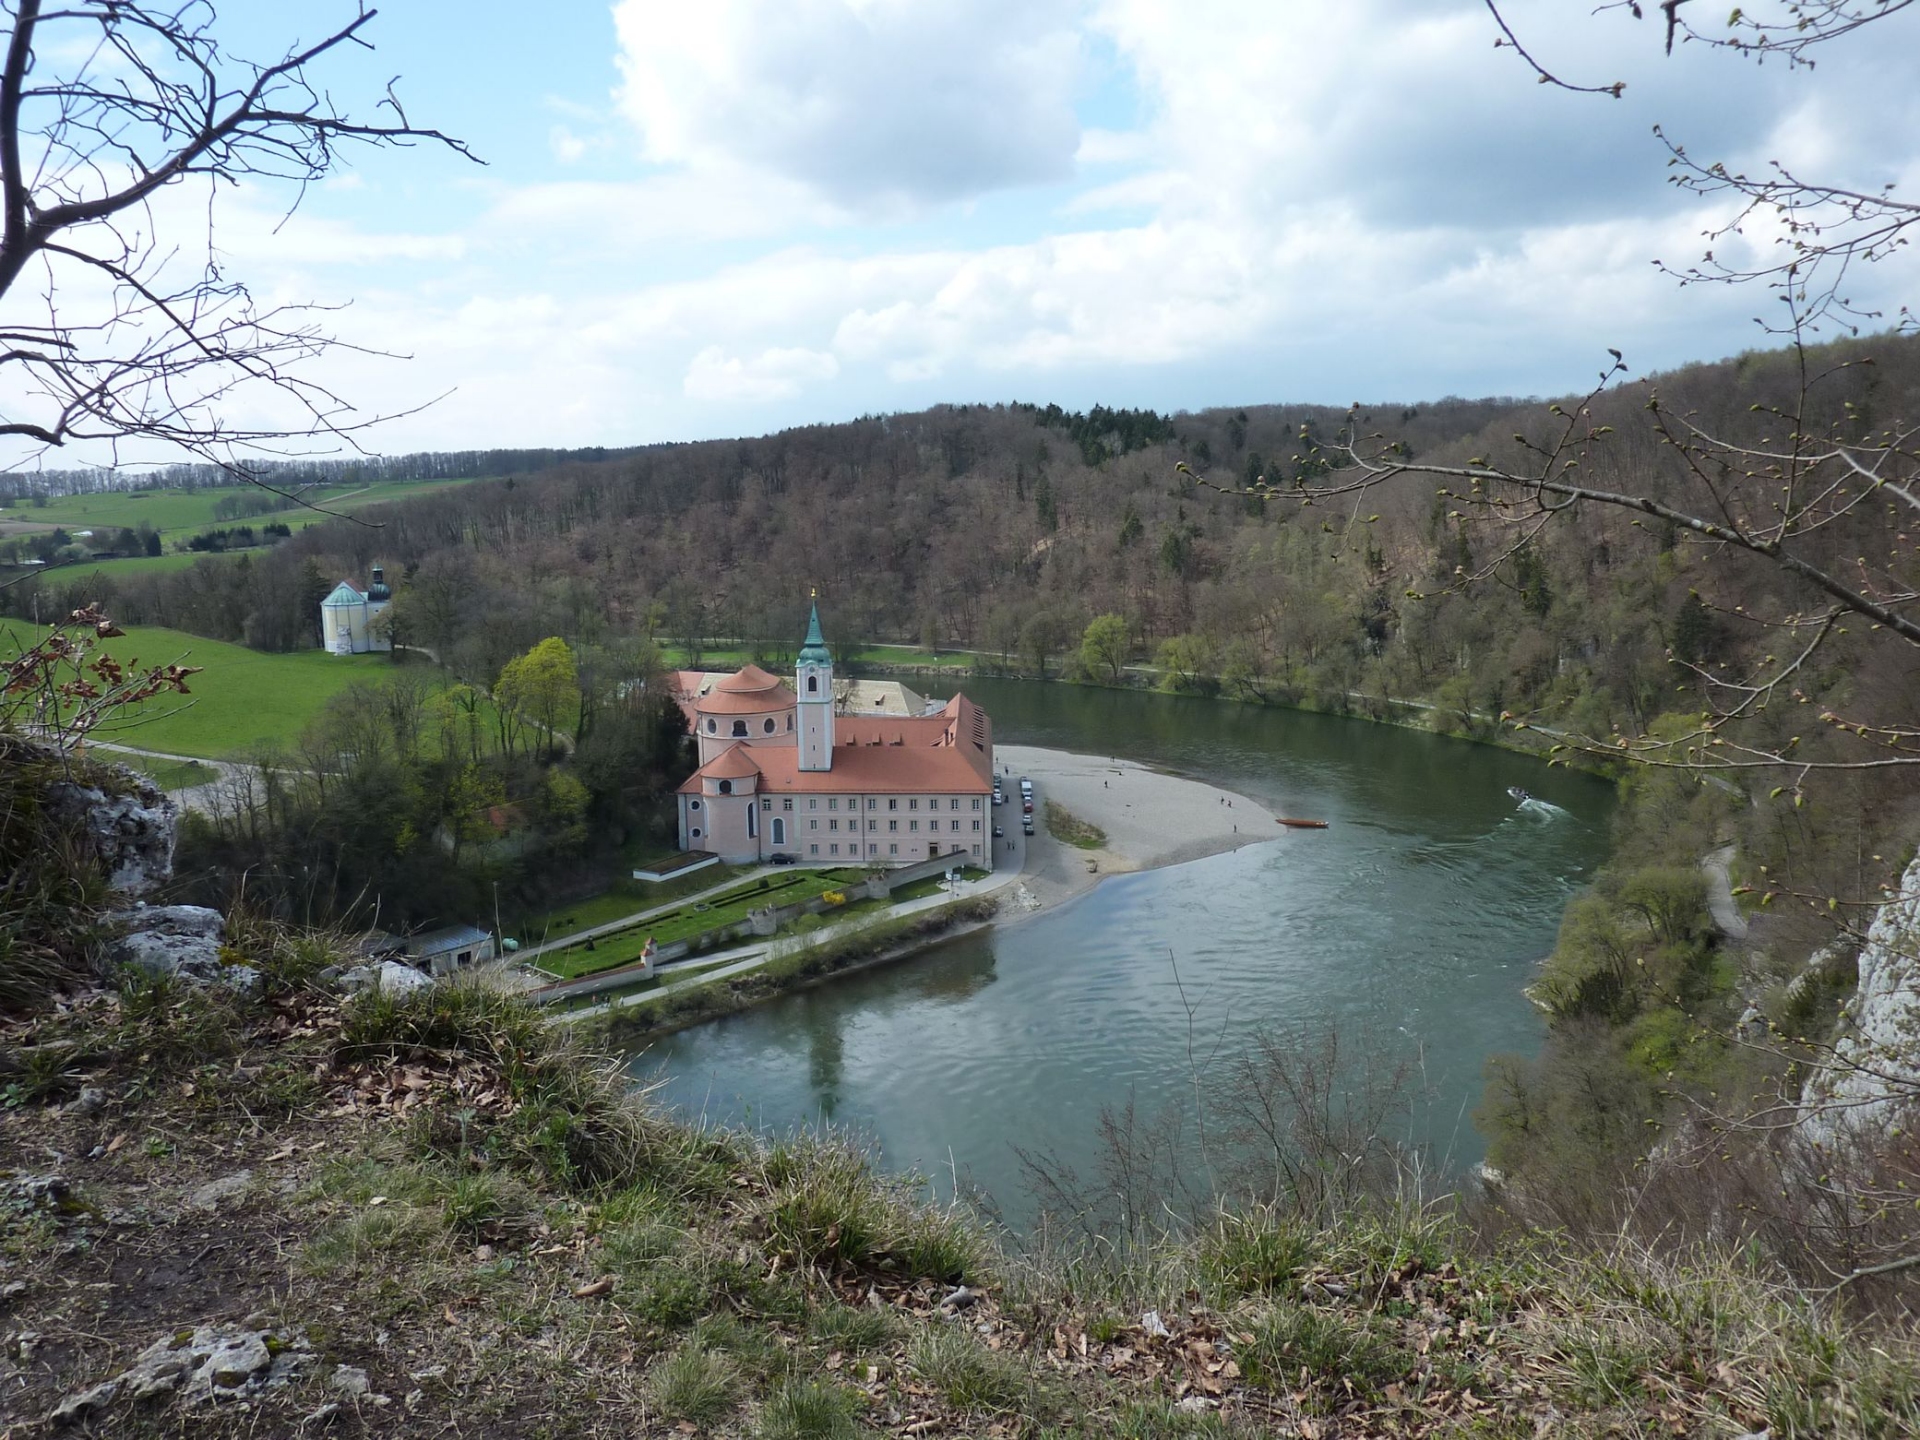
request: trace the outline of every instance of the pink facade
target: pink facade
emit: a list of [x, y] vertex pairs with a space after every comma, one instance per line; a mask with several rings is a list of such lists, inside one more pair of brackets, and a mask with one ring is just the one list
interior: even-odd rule
[[778, 852], [805, 864], [894, 866], [952, 854], [956, 862], [992, 869], [992, 737], [989, 717], [961, 695], [925, 717], [831, 715], [831, 663], [820, 640], [816, 616], [791, 689], [755, 665], [695, 695], [691, 673], [683, 674], [681, 701], [698, 741], [700, 767], [680, 788], [678, 798], [681, 848], [716, 853], [731, 863], [764, 861]]

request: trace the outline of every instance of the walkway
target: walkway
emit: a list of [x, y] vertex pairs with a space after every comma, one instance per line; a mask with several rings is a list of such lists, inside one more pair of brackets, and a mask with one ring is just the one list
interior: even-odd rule
[[100, 750], [152, 759], [199, 765], [215, 771], [215, 778], [202, 784], [168, 792], [175, 805], [188, 810], [212, 812], [222, 798], [230, 797], [240, 777], [257, 773], [256, 767], [235, 762], [158, 751], [89, 737], [85, 743], [89, 751]]
[[1709, 853], [1700, 863], [1707, 880], [1707, 903], [1716, 926], [1729, 938], [1739, 940], [1748, 937], [1749, 921], [1740, 911], [1732, 893], [1730, 881], [1730, 866], [1736, 852], [1735, 845], [1729, 844]]

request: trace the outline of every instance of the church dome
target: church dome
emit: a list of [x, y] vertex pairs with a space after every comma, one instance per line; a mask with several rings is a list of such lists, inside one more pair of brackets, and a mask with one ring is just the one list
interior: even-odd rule
[[757, 666], [751, 664], [720, 682], [694, 702], [694, 709], [699, 715], [736, 716], [768, 714], [791, 708], [796, 702], [793, 692], [780, 680]]

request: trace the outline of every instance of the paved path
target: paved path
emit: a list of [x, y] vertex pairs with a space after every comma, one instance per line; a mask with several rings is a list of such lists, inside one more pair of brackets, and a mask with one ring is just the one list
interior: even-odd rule
[[1730, 883], [1730, 866], [1736, 851], [1730, 843], [1708, 854], [1701, 862], [1701, 867], [1707, 878], [1709, 910], [1715, 923], [1724, 934], [1733, 939], [1745, 939], [1749, 928], [1747, 919], [1741, 913], [1733, 896]]
[[229, 797], [236, 783], [243, 777], [256, 773], [255, 767], [234, 762], [164, 752], [90, 738], [86, 742], [87, 751], [105, 751], [167, 761], [196, 764], [215, 771], [215, 778], [202, 784], [168, 792], [174, 803], [184, 809], [206, 812], [216, 809], [220, 801]]

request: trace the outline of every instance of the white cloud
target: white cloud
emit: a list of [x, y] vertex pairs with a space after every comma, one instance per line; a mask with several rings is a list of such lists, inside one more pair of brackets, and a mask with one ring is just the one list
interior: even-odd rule
[[614, 10], [624, 82], [619, 99], [642, 133], [646, 158], [661, 164], [743, 166], [802, 183], [841, 205], [882, 210], [969, 197], [1006, 187], [1068, 179], [1080, 137], [1072, 105], [1080, 47], [1065, 0], [703, 0], [619, 0]]
[[[1269, 0], [1087, 0], [1078, 34], [1066, 0], [1013, 10], [1010, 0], [801, 0], [685, 6], [618, 3], [622, 114], [551, 98], [528, 133], [533, 160], [474, 181], [455, 212], [480, 218], [437, 234], [431, 208], [395, 208], [390, 189], [316, 194], [288, 225], [251, 191], [220, 221], [221, 246], [278, 294], [360, 298], [337, 327], [356, 343], [417, 356], [408, 366], [343, 352], [322, 372], [343, 394], [407, 403], [457, 385], [449, 400], [380, 437], [387, 449], [503, 444], [610, 444], [744, 432], [950, 399], [1033, 398], [1178, 407], [1265, 398], [1330, 400], [1558, 390], [1587, 381], [1610, 344], [1640, 370], [1753, 344], [1758, 292], [1676, 287], [1647, 262], [1692, 260], [1719, 208], [1665, 185], [1653, 117], [1705, 155], [1846, 164], [1860, 183], [1919, 179], [1920, 102], [1896, 86], [1897, 57], [1789, 76], [1695, 53], [1664, 61], [1653, 28], [1525, 0], [1509, 8], [1549, 61], [1630, 85], [1622, 103], [1542, 89], [1492, 37], [1477, 0], [1357, 0], [1276, 11]], [[637, 123], [650, 168], [619, 172], [616, 137]], [[1081, 55], [1099, 54], [1114, 92], [1089, 103]], [[1857, 275], [1868, 303], [1899, 282], [1885, 265]], [[1046, 196], [986, 192], [1072, 176]], [[1759, 224], [1729, 246], [1767, 246], [1775, 232]], [[592, 167], [556, 180], [548, 152]]]
[[792, 397], [810, 385], [833, 379], [839, 372], [839, 364], [831, 354], [803, 349], [768, 349], [751, 358], [730, 356], [718, 345], [706, 347], [694, 357], [682, 384], [687, 397], [702, 401], [755, 403]]

